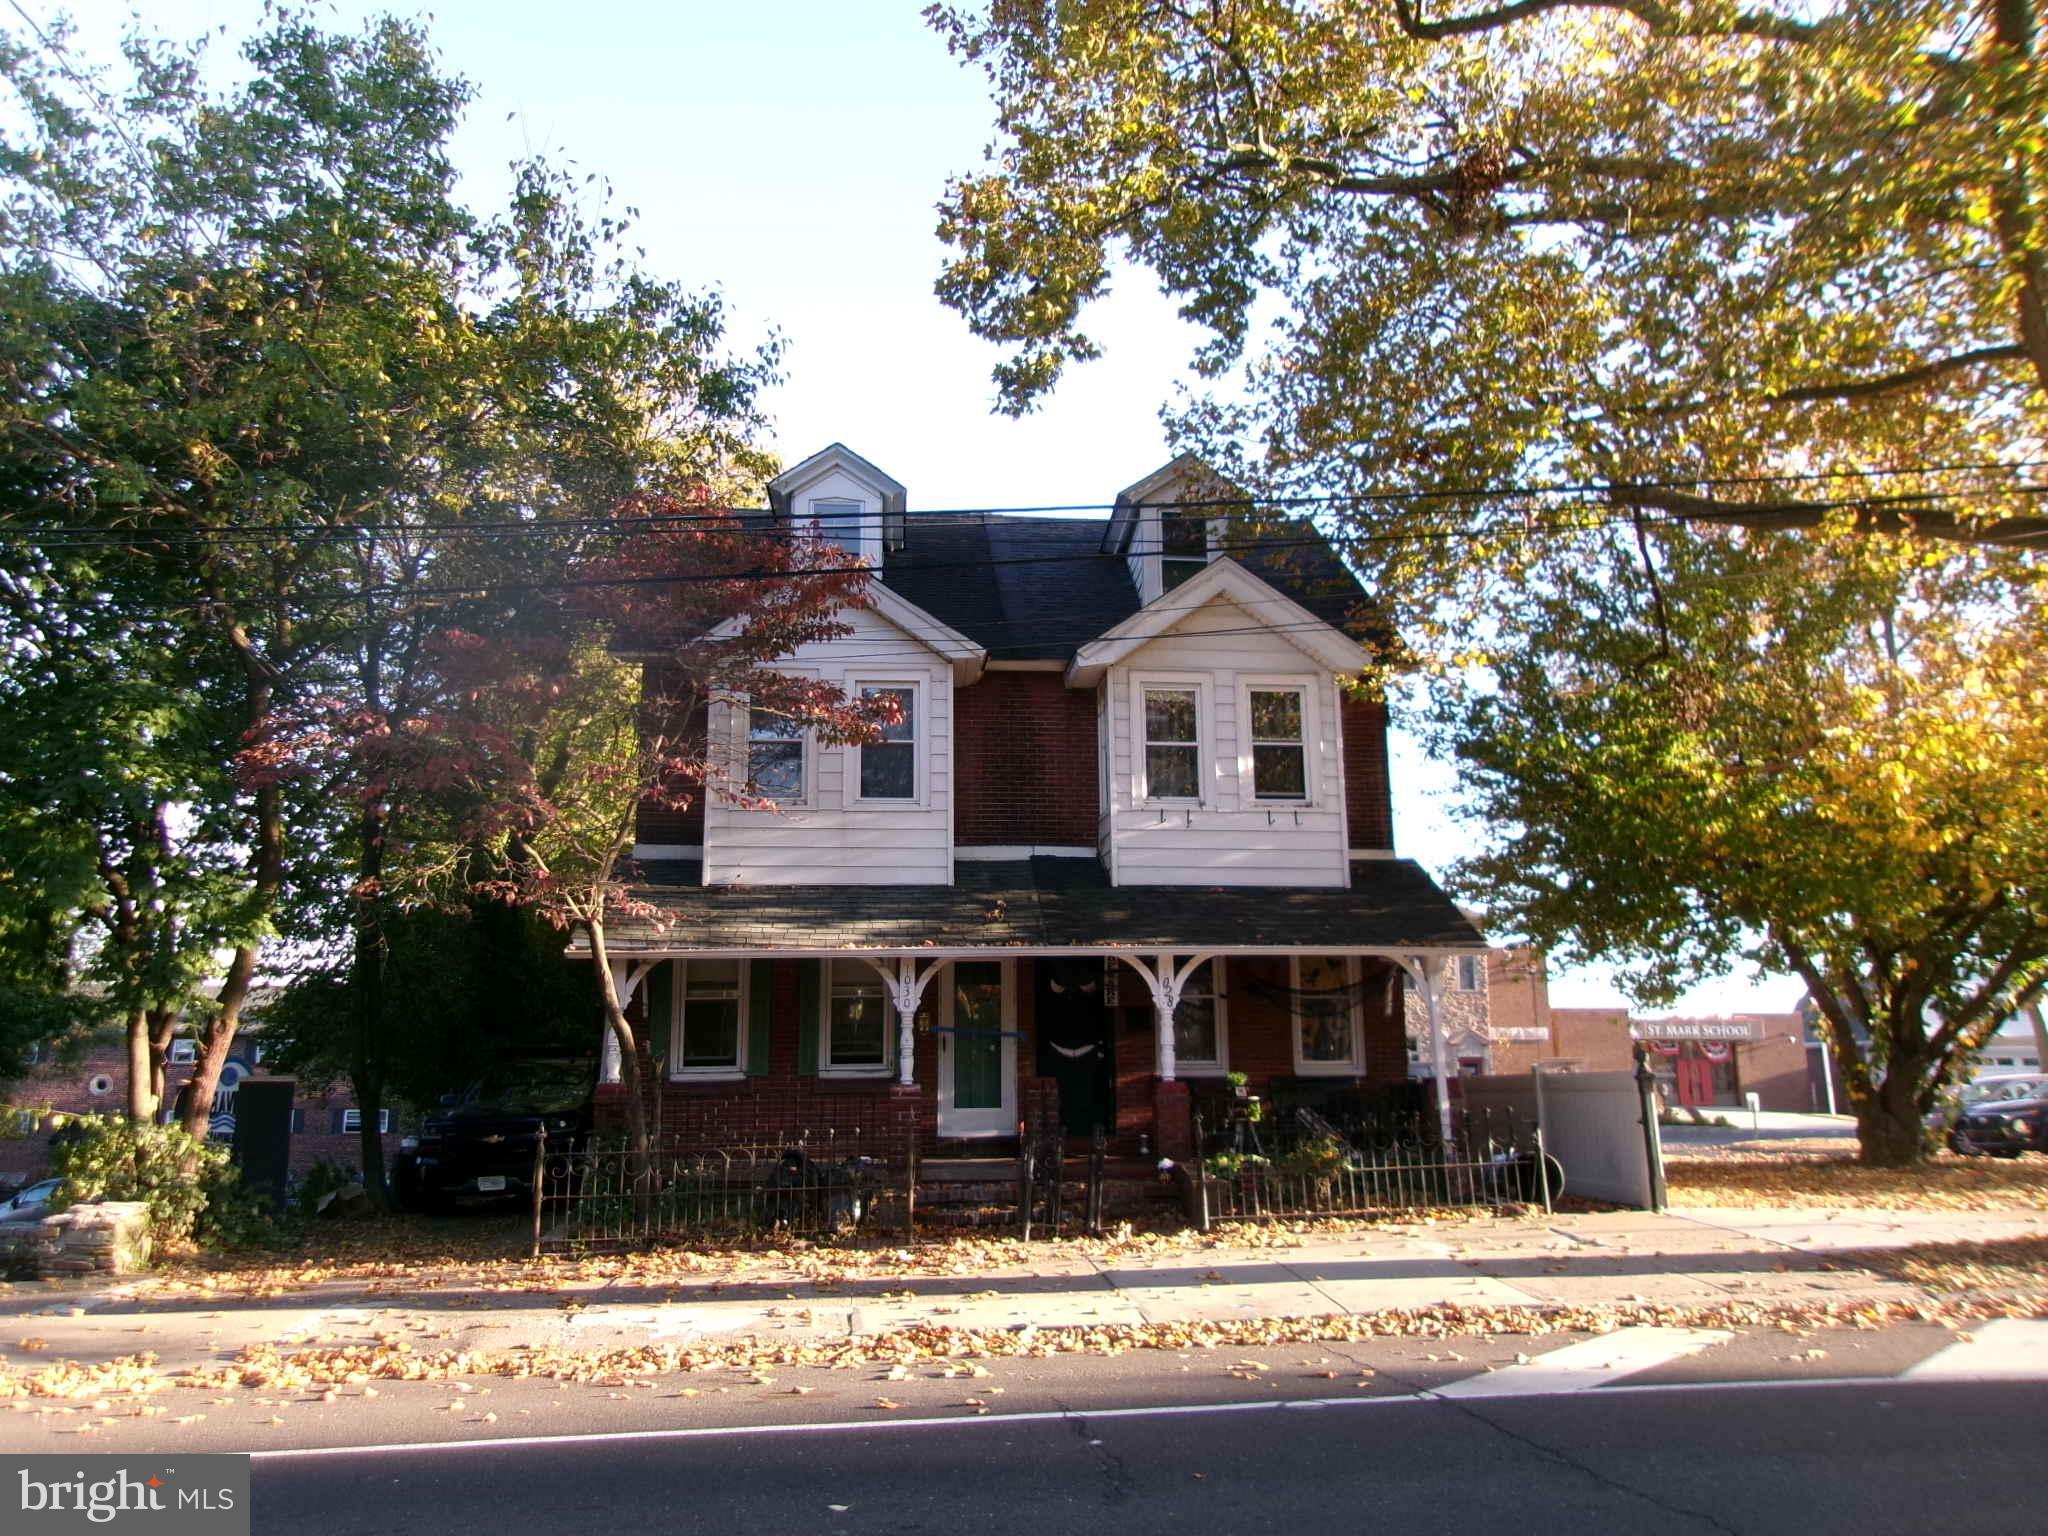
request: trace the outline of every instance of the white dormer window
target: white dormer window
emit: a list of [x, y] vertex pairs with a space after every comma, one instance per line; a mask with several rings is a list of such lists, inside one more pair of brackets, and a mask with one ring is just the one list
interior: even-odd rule
[[1161, 514], [1161, 591], [1170, 591], [1201, 572], [1210, 561], [1210, 525], [1208, 517], [1167, 508]]
[[881, 565], [882, 535], [881, 518], [865, 501], [848, 498], [815, 498], [808, 503], [808, 518], [813, 539], [819, 544], [835, 546], [877, 568]]
[[801, 726], [786, 717], [759, 710], [748, 711], [747, 782], [749, 789], [786, 807], [805, 804], [807, 787], [805, 734]]

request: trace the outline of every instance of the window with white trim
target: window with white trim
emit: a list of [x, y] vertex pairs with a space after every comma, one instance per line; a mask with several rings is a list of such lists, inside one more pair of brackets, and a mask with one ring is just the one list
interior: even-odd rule
[[[353, 1109], [342, 1110], [340, 1130], [344, 1134], [359, 1134], [362, 1127], [362, 1115], [360, 1109]], [[378, 1110], [378, 1134], [389, 1134], [391, 1112], [388, 1108]]]
[[809, 504], [815, 527], [815, 536], [819, 543], [834, 545], [855, 556], [864, 555], [864, 504], [858, 500], [838, 499], [815, 499]]
[[1167, 510], [1161, 512], [1161, 591], [1171, 591], [1202, 571], [1210, 562], [1210, 520], [1203, 514]]
[[1357, 960], [1341, 956], [1295, 956], [1291, 962], [1291, 993], [1293, 1000], [1293, 1051], [1295, 1071], [1301, 1075], [1357, 1075], [1362, 1069], [1362, 997]]
[[749, 709], [746, 776], [748, 790], [785, 806], [803, 804], [807, 793], [805, 730], [795, 720], [763, 710]]
[[192, 1065], [197, 1059], [197, 1049], [196, 1040], [189, 1038], [175, 1038], [170, 1043], [167, 1060], [170, 1065]]
[[673, 1019], [670, 1058], [672, 1076], [732, 1075], [744, 1069], [746, 998], [746, 965], [735, 958], [676, 960], [673, 982]]
[[897, 723], [882, 726], [880, 740], [856, 748], [858, 797], [862, 803], [915, 803], [919, 800], [918, 769], [920, 688], [914, 683], [878, 683], [860, 688], [862, 699], [893, 697], [898, 701], [901, 713]]
[[1198, 801], [1201, 797], [1202, 759], [1200, 690], [1194, 686], [1145, 685], [1141, 690], [1141, 723], [1145, 772], [1144, 799]]
[[1456, 958], [1457, 985], [1463, 991], [1478, 991], [1484, 988], [1484, 958], [1476, 955], [1461, 955]]
[[823, 990], [820, 1051], [820, 1065], [823, 1072], [855, 1075], [884, 1073], [888, 1064], [888, 1033], [892, 1012], [880, 974], [864, 961], [834, 960], [827, 963], [827, 984]]
[[1305, 802], [1308, 796], [1306, 688], [1299, 686], [1252, 686], [1247, 691], [1254, 799], [1262, 801]]
[[1197, 967], [1184, 986], [1174, 1016], [1176, 1070], [1184, 1076], [1222, 1075], [1228, 1067], [1227, 1006], [1223, 961], [1211, 959]]

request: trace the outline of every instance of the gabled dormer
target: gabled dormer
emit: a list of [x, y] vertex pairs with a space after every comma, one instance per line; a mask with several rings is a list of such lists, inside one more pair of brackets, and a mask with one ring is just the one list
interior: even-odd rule
[[779, 474], [767, 487], [772, 512], [800, 534], [836, 544], [864, 558], [877, 572], [885, 569], [888, 551], [902, 549], [907, 495], [905, 487], [842, 444], [835, 443]]
[[1119, 493], [1103, 541], [1104, 553], [1123, 555], [1141, 604], [1148, 604], [1198, 574], [1222, 554], [1231, 516], [1246, 499], [1244, 492], [1190, 453], [1185, 453]]

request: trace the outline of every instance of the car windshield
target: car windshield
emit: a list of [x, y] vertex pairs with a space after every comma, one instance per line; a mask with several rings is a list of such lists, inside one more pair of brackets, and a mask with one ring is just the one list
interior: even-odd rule
[[490, 1069], [464, 1094], [460, 1107], [470, 1110], [540, 1113], [562, 1112], [580, 1108], [590, 1096], [594, 1075], [594, 1065], [582, 1060], [506, 1062]]

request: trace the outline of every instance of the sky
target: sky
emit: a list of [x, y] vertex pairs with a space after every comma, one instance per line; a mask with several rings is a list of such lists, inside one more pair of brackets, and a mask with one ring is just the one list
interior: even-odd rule
[[[641, 217], [634, 238], [653, 273], [724, 292], [735, 342], [750, 346], [774, 332], [786, 341], [785, 380], [769, 397], [776, 447], [787, 464], [840, 440], [905, 484], [912, 510], [1100, 505], [1169, 458], [1159, 408], [1185, 386], [1198, 331], [1182, 322], [1146, 273], [1129, 271], [1087, 318], [1105, 358], [1069, 372], [1051, 401], [1023, 420], [993, 414], [990, 369], [1001, 356], [931, 293], [944, 257], [933, 210], [948, 177], [976, 169], [993, 132], [984, 77], [954, 60], [909, 0], [588, 0], [573, 6], [531, 0], [442, 0], [427, 24], [447, 66], [478, 89], [452, 153], [474, 207], [502, 202], [512, 161], [536, 153], [601, 174]], [[1397, 732], [1394, 767], [1396, 846], [1437, 874], [1474, 847], [1475, 830], [1454, 820], [1455, 775]], [[146, 0], [147, 29], [181, 39], [224, 27], [220, 50], [256, 28], [261, 0]], [[77, 57], [108, 58], [136, 12], [125, 0], [18, 1], [39, 24], [67, 9], [78, 26]], [[1681, 1012], [1787, 1011], [1799, 1000], [1797, 982], [1736, 978], [1698, 988], [1679, 1002]], [[1604, 970], [1551, 968], [1554, 1006], [1609, 1006], [1626, 1002]], [[331, 0], [319, 14], [338, 29], [384, 11], [419, 18], [415, 6]]]

